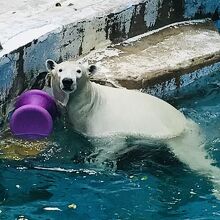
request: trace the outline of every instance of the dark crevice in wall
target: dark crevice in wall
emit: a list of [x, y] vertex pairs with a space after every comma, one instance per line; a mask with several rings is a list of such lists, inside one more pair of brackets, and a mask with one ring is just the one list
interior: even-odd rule
[[157, 20], [155, 25], [154, 28], [158, 28], [162, 27], [171, 23], [183, 21], [184, 19], [183, 15], [184, 13], [184, 0], [164, 0], [162, 4], [159, 9], [158, 14]]
[[216, 8], [215, 12], [213, 12], [215, 13], [211, 15], [211, 19], [214, 21], [216, 21], [220, 19], [220, 12], [219, 14], [220, 10], [219, 8]]
[[216, 6], [216, 7], [215, 11], [208, 13], [206, 12], [205, 7], [203, 4], [201, 4], [198, 9], [196, 13], [195, 14], [194, 18], [197, 19], [207, 18], [211, 18], [214, 22], [215, 21], [220, 19], [220, 10], [219, 8], [220, 6]]
[[[27, 86], [27, 82], [26, 77], [24, 71], [24, 61], [23, 54], [24, 56], [24, 51], [26, 47], [24, 48], [21, 47], [15, 52], [19, 54], [19, 58], [17, 62], [16, 61], [16, 66], [17, 74], [13, 82], [11, 89], [9, 91], [9, 96], [11, 97], [15, 97], [21, 93], [23, 91], [24, 91]], [[28, 47], [31, 45], [27, 44], [27, 48]]]
[[83, 27], [77, 29], [78, 33], [81, 38], [81, 44], [79, 48], [78, 54], [79, 56], [82, 55], [83, 51], [83, 47], [84, 33], [85, 31]]
[[[113, 43], [117, 43], [123, 41], [125, 39], [127, 39], [127, 35], [125, 31], [125, 21], [122, 20], [124, 19], [119, 19], [119, 14], [121, 13], [112, 13], [108, 15], [106, 21], [105, 34], [106, 32], [106, 39], [110, 39]], [[122, 13], [125, 11], [121, 12]], [[120, 28], [123, 27], [122, 29]]]
[[43, 88], [45, 84], [47, 73], [48, 72], [42, 72], [39, 74], [38, 75], [35, 80], [33, 84], [32, 86], [31, 84], [31, 89], [43, 89]]
[[146, 3], [142, 3], [140, 4], [135, 6], [135, 7], [131, 21], [130, 29], [128, 34], [128, 38], [133, 37], [137, 35], [142, 34], [148, 30], [148, 29], [145, 23], [144, 18], [146, 6]]
[[106, 16], [108, 17], [105, 19], [106, 26], [105, 27], [105, 38], [108, 39], [109, 39], [109, 33], [110, 25], [111, 17], [115, 15], [112, 13]]
[[80, 45], [78, 54], [79, 56], [82, 55], [82, 51], [83, 51], [82, 47], [83, 41], [82, 41], [81, 45]]

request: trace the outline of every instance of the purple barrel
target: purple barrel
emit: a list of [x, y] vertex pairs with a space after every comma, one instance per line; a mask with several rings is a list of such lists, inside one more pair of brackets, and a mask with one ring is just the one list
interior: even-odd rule
[[19, 96], [16, 102], [15, 106], [15, 110], [12, 115], [10, 121], [10, 128], [13, 134], [18, 137], [26, 139], [30, 139], [34, 140], [42, 138], [49, 136], [52, 131], [53, 127], [53, 120], [57, 114], [57, 107], [54, 99], [45, 92], [41, 90], [30, 90], [25, 92]]

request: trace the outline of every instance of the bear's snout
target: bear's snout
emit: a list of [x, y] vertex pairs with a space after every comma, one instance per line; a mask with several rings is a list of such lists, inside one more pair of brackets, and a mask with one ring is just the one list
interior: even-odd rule
[[63, 88], [64, 90], [71, 91], [73, 90], [73, 80], [70, 78], [65, 78], [62, 80]]

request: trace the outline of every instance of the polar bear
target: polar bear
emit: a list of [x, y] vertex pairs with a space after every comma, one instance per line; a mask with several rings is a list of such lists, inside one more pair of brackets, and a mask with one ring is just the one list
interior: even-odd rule
[[143, 142], [154, 145], [156, 143], [165, 143], [176, 156], [181, 161], [187, 165], [192, 169], [209, 178], [214, 184], [218, 195], [220, 183], [218, 181], [220, 177], [220, 169], [212, 165], [214, 161], [209, 156], [204, 148], [204, 140], [197, 124], [191, 120], [186, 118], [182, 113], [166, 102], [156, 97], [136, 91], [132, 90], [108, 87], [97, 84], [89, 80], [90, 75], [96, 71], [96, 65], [87, 66], [73, 61], [68, 61], [58, 64], [54, 61], [50, 59], [46, 61], [46, 67], [51, 77], [51, 82], [54, 98], [66, 108], [69, 119], [75, 130], [84, 135], [91, 138], [96, 146], [97, 161], [102, 162], [120, 152], [126, 151], [126, 142], [129, 137], [138, 142]]

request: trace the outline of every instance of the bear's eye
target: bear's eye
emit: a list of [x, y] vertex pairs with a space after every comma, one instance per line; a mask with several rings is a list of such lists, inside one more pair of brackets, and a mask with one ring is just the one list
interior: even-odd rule
[[75, 72], [80, 73], [81, 73], [81, 70], [79, 69]]
[[62, 69], [59, 69], [59, 72], [62, 72]]

